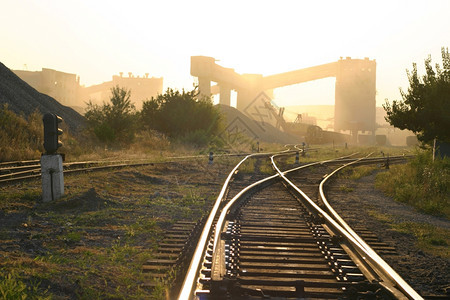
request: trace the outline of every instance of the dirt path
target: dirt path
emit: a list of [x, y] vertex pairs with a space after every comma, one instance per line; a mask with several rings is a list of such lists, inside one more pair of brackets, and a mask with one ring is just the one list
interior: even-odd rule
[[[412, 223], [429, 224], [446, 230], [450, 229], [450, 221], [445, 219], [424, 214], [407, 205], [395, 201], [374, 187], [376, 172], [370, 175], [355, 181], [347, 179], [336, 179], [331, 185], [328, 194], [342, 193], [342, 186], [346, 186], [350, 192], [346, 192], [345, 200], [337, 206], [342, 208], [337, 209], [338, 213], [347, 214], [351, 212], [363, 212], [363, 225], [376, 234], [380, 240], [389, 244], [397, 249], [398, 255], [388, 255], [382, 256], [411, 286], [423, 296], [433, 295], [450, 296], [450, 263], [448, 259], [427, 253], [419, 248], [417, 238], [410, 234], [402, 233], [393, 229], [396, 224], [408, 224]], [[349, 220], [350, 227], [357, 226], [355, 220]]]

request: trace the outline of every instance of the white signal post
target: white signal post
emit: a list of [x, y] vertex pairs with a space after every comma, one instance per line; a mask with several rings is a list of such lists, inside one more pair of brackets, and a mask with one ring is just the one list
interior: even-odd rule
[[64, 186], [63, 169], [63, 165], [62, 156], [58, 154], [54, 154], [50, 155], [42, 155], [41, 160], [42, 191], [43, 202], [48, 202], [56, 200], [60, 198], [64, 195]]

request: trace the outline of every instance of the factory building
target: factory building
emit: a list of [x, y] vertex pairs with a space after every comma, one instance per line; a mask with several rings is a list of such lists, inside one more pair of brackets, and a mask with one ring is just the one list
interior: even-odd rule
[[41, 93], [46, 94], [57, 100], [61, 104], [75, 108], [80, 112], [83, 112], [87, 102], [91, 101], [92, 103], [101, 105], [109, 100], [111, 95], [111, 88], [118, 86], [131, 91], [131, 101], [139, 110], [142, 106], [142, 102], [163, 92], [163, 78], [150, 77], [148, 72], [143, 77], [135, 76], [130, 72], [126, 78], [122, 73], [113, 76], [111, 81], [106, 82], [96, 85], [85, 87], [80, 85], [80, 79], [78, 75], [58, 71], [51, 69], [43, 68], [42, 71], [13, 70], [14, 73], [31, 86]]
[[123, 76], [122, 71], [119, 75], [115, 75], [112, 77], [112, 81], [105, 82], [101, 84], [95, 85], [88, 87], [83, 90], [83, 96], [84, 102], [92, 101], [92, 103], [101, 104], [108, 101], [111, 95], [111, 88], [117, 86], [125, 88], [131, 91], [131, 95], [130, 99], [137, 109], [141, 109], [143, 101], [157, 96], [158, 94], [162, 94], [163, 90], [163, 78], [149, 77], [149, 73], [146, 73], [144, 77], [135, 76], [130, 72], [128, 73], [128, 77]]
[[15, 74], [34, 88], [41, 93], [48, 95], [57, 100], [62, 104], [68, 106], [79, 106], [79, 104], [81, 94], [80, 79], [74, 74], [57, 71], [52, 69], [42, 68], [42, 71], [13, 70]]

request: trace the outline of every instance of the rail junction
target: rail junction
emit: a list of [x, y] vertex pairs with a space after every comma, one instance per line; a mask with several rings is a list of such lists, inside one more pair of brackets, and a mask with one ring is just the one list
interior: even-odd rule
[[[302, 165], [288, 170], [280, 170], [287, 156], [295, 154], [296, 150], [272, 154], [256, 154], [246, 156], [230, 173], [205, 223], [179, 293], [178, 299], [422, 299], [376, 252], [396, 251], [370, 239], [371, 234], [366, 232], [364, 237], [372, 242], [370, 246], [335, 212], [326, 199], [326, 183], [335, 174], [349, 165], [362, 164], [388, 164], [386, 158], [358, 157], [356, 153], [352, 156]], [[275, 174], [271, 176], [259, 172], [243, 174], [240, 170], [244, 165], [252, 165], [256, 169], [270, 162]], [[405, 157], [390, 157], [390, 162], [403, 161]], [[330, 172], [323, 177], [324, 165]]]

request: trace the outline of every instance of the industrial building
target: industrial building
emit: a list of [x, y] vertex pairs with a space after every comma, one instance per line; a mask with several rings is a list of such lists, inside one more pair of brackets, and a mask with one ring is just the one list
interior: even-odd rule
[[15, 74], [31, 86], [41, 93], [48, 95], [55, 99], [62, 104], [68, 106], [79, 106], [81, 103], [81, 95], [82, 89], [80, 85], [80, 78], [75, 74], [68, 73], [57, 71], [52, 69], [42, 68], [42, 71], [12, 70]]
[[108, 101], [111, 95], [111, 88], [116, 86], [123, 87], [131, 91], [131, 95], [130, 99], [137, 109], [141, 109], [143, 101], [157, 96], [158, 94], [162, 94], [163, 90], [163, 78], [149, 77], [149, 73], [146, 73], [144, 77], [135, 76], [130, 72], [128, 73], [128, 77], [123, 76], [122, 71], [119, 75], [115, 75], [112, 77], [112, 81], [105, 82], [101, 84], [91, 86], [83, 89], [83, 98], [85, 102], [92, 101], [92, 103], [101, 104]]
[[[376, 97], [376, 61], [368, 58], [361, 59], [341, 58], [338, 61], [293, 71], [266, 76], [259, 74], [239, 74], [230, 68], [225, 68], [216, 64], [216, 60], [212, 57], [200, 56], [191, 56], [191, 75], [198, 78], [200, 94], [208, 97], [213, 94], [220, 94], [220, 103], [224, 105], [230, 105], [230, 92], [234, 89], [237, 93], [237, 101], [236, 108], [258, 122], [272, 124], [277, 127], [283, 123], [282, 117], [284, 112], [284, 108], [277, 108], [268, 96], [273, 89], [295, 84], [331, 77], [336, 77], [335, 94], [334, 129], [335, 133], [344, 132], [350, 132], [355, 143], [359, 134], [369, 132], [374, 138], [376, 127], [375, 119]], [[216, 85], [211, 86], [211, 82], [216, 82]]]
[[80, 77], [75, 74], [67, 73], [51, 69], [43, 68], [42, 71], [13, 70], [14, 73], [38, 91], [52, 97], [62, 104], [68, 106], [76, 108], [78, 111], [83, 112], [87, 102], [91, 101], [92, 103], [100, 105], [108, 101], [111, 95], [111, 88], [117, 86], [131, 91], [131, 101], [139, 110], [142, 106], [142, 101], [155, 97], [163, 92], [163, 78], [149, 77], [149, 72], [142, 76], [135, 76], [130, 72], [126, 78], [122, 72], [113, 76], [111, 81], [87, 87], [80, 86]]

